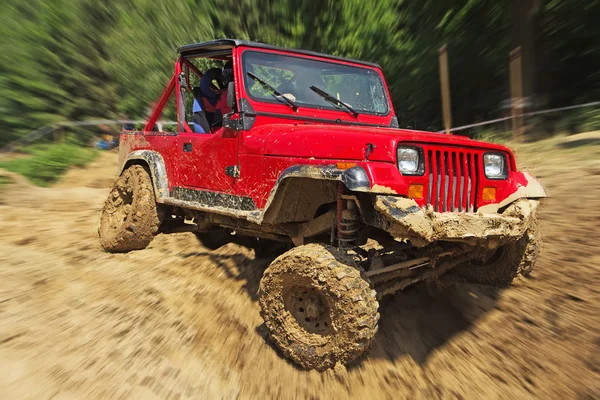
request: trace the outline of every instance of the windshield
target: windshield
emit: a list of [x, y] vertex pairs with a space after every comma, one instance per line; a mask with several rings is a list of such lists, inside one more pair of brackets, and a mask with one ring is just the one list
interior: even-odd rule
[[[314, 87], [351, 107], [357, 113], [362, 113], [382, 115], [388, 114], [389, 109], [386, 95], [381, 77], [376, 71], [371, 69], [348, 66], [331, 62], [318, 61], [299, 57], [251, 51], [246, 51], [243, 56], [244, 78], [246, 89], [250, 96], [255, 100], [266, 102], [279, 102], [273, 96], [273, 91], [259, 81], [260, 80], [267, 84], [292, 101], [299, 107], [312, 107], [328, 109], [347, 110], [343, 105], [319, 93], [310, 87]], [[256, 76], [259, 80], [251, 78]]]

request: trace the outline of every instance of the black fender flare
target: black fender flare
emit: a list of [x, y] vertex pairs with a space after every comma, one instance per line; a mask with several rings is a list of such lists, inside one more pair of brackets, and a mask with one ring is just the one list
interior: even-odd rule
[[364, 168], [357, 166], [352, 167], [348, 169], [340, 169], [333, 165], [294, 165], [284, 170], [280, 175], [273, 190], [275, 190], [284, 179], [295, 177], [341, 181], [351, 191], [369, 192], [371, 187], [371, 183]]
[[128, 154], [120, 168], [119, 173], [121, 173], [131, 165], [142, 162], [147, 165], [152, 179], [155, 193], [156, 201], [162, 203], [165, 198], [169, 197], [169, 184], [164, 160], [159, 152], [148, 150], [137, 150]]

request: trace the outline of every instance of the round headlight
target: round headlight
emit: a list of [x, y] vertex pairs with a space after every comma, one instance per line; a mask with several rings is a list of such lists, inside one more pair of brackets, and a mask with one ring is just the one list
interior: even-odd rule
[[504, 154], [492, 153], [488, 153], [483, 155], [483, 160], [485, 176], [489, 179], [506, 179], [507, 175], [506, 160]]
[[401, 173], [411, 175], [416, 175], [422, 173], [420, 166], [421, 166], [420, 154], [419, 150], [415, 148], [403, 147], [398, 147], [397, 152], [398, 167]]

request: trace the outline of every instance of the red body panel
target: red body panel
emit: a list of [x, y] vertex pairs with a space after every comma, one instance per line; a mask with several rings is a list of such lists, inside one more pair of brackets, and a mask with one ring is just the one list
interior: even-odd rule
[[126, 157], [131, 153], [138, 150], [150, 150], [158, 152], [162, 157], [164, 161], [170, 190], [175, 184], [179, 178], [179, 165], [177, 162], [178, 157], [177, 148], [177, 135], [165, 132], [122, 132], [120, 136], [120, 165], [123, 166]]
[[[186, 132], [171, 134], [151, 132], [124, 132], [121, 136], [121, 151], [124, 156], [135, 150], [153, 150], [161, 154], [165, 164], [170, 190], [176, 187], [207, 190], [252, 198], [258, 208], [263, 209], [278, 178], [284, 170], [294, 165], [330, 165], [339, 162], [352, 162], [364, 168], [373, 186], [382, 187], [380, 193], [391, 192], [406, 196], [410, 183], [424, 184], [424, 197], [415, 201], [422, 206], [436, 202], [441, 211], [454, 211], [474, 203], [478, 206], [499, 202], [517, 190], [526, 180], [522, 173], [516, 171], [514, 156], [506, 147], [472, 140], [463, 137], [389, 128], [395, 114], [390, 102], [390, 112], [386, 116], [362, 114], [355, 118], [346, 111], [301, 107], [295, 112], [284, 104], [263, 103], [250, 99], [242, 82], [241, 55], [249, 48], [239, 47], [232, 50], [237, 101], [246, 99], [257, 114], [251, 129], [244, 131], [221, 128], [210, 134], [191, 133], [181, 120], [180, 125]], [[401, 176], [396, 164], [396, 151], [399, 144], [422, 147], [427, 161], [424, 176]], [[507, 154], [509, 177], [505, 180], [488, 180], [483, 173], [482, 158], [486, 151], [501, 152]], [[179, 94], [179, 81], [175, 78], [186, 61], [181, 58], [176, 64], [176, 73], [169, 83], [146, 129], [154, 125], [171, 93]], [[480, 196], [483, 187], [496, 187], [497, 199], [486, 204]], [[240, 176], [235, 178], [225, 173], [225, 167], [239, 166]], [[350, 62], [345, 64], [372, 69], [381, 75], [389, 99], [389, 93], [380, 69]], [[367, 161], [366, 152], [368, 143], [374, 146]], [[438, 190], [431, 186], [432, 179], [444, 189]], [[436, 175], [443, 168], [450, 173]], [[176, 106], [181, 107], [181, 100], [177, 97]], [[275, 53], [286, 53], [273, 50], [263, 50]], [[308, 58], [319, 58], [301, 55]]]
[[183, 132], [179, 134], [177, 143], [178, 153], [179, 176], [176, 182], [177, 186], [206, 189], [224, 192], [229, 192], [234, 186], [234, 179], [224, 173], [226, 167], [237, 165], [237, 157], [238, 137], [237, 132], [222, 128], [212, 134], [202, 134]]

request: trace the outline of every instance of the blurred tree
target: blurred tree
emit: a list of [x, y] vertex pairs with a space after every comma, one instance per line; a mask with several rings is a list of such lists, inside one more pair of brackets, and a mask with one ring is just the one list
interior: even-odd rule
[[[60, 120], [127, 115], [133, 118], [143, 118], [166, 84], [176, 58], [175, 49], [182, 44], [226, 37], [256, 40], [287, 47], [307, 49], [378, 62], [384, 69], [401, 125], [421, 129], [441, 129], [441, 111], [438, 66], [438, 48], [447, 43], [449, 51], [453, 122], [457, 125], [503, 115], [508, 97], [508, 55], [511, 48], [527, 40], [538, 61], [529, 76], [537, 78], [536, 91], [552, 106], [568, 105], [582, 101], [598, 100], [600, 96], [600, 50], [596, 43], [599, 36], [600, 0], [534, 0], [506, 2], [490, 0], [382, 0], [367, 2], [360, 0], [185, 0], [175, 2], [167, 0], [29, 0], [6, 0], [0, 10], [0, 106], [1, 142], [5, 142], [35, 128]], [[518, 20], [528, 16], [534, 5], [535, 22], [525, 34], [519, 34]]]
[[548, 99], [548, 106], [564, 106], [584, 102], [600, 100], [600, 23], [600, 0], [546, 0], [541, 11], [540, 31], [538, 33], [541, 60], [536, 71], [542, 81], [538, 90]]
[[[176, 2], [165, 0], [123, 0], [112, 9], [118, 19], [118, 28], [108, 33], [108, 40], [112, 62], [108, 66], [108, 70], [116, 86], [119, 100], [117, 104], [118, 111], [132, 117], [141, 118], [145, 117], [153, 102], [157, 100], [173, 71], [173, 66], [176, 59], [176, 49], [183, 44], [209, 40], [216, 36], [209, 15], [210, 6], [205, 2], [191, 0]], [[167, 117], [174, 118], [175, 114], [172, 106], [167, 112]]]
[[50, 123], [63, 120], [79, 120], [91, 117], [106, 117], [114, 110], [115, 98], [114, 87], [106, 70], [106, 48], [103, 35], [97, 33], [109, 30], [114, 22], [108, 1], [84, 0], [76, 2], [65, 0], [35, 0], [24, 2], [10, 0], [0, 16], [0, 36], [11, 39], [3, 43], [0, 52], [0, 90], [3, 95], [0, 99], [0, 121], [6, 133], [0, 139], [4, 142], [20, 134]]
[[284, 46], [297, 47], [378, 62], [384, 68], [395, 106], [402, 125], [425, 129], [440, 129], [441, 113], [437, 55], [442, 44], [449, 42], [455, 119], [459, 123], [467, 123], [495, 112], [507, 95], [507, 66], [509, 18], [509, 6], [490, 0], [385, 0], [366, 3], [360, 0], [282, 0], [274, 2], [221, 0], [214, 9], [222, 11], [213, 18], [216, 27], [227, 36], [250, 38]]

